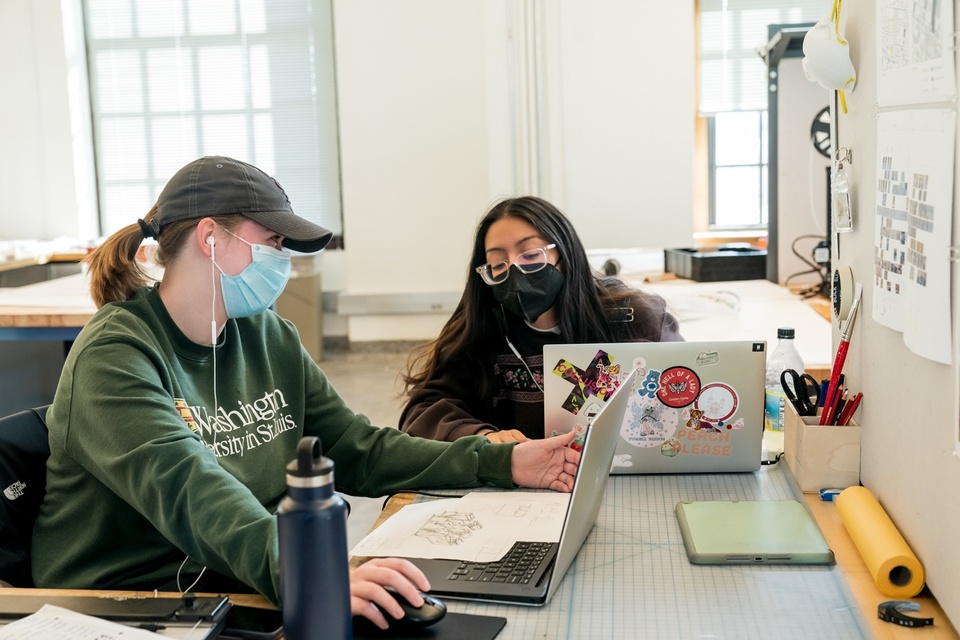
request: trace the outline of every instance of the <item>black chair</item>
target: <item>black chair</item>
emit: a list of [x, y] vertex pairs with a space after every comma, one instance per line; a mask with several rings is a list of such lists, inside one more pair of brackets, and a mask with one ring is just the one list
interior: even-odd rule
[[30, 557], [32, 531], [44, 497], [46, 474], [46, 462], [50, 453], [45, 418], [47, 406], [24, 411], [0, 419], [0, 587], [5, 583], [17, 587], [33, 587]]

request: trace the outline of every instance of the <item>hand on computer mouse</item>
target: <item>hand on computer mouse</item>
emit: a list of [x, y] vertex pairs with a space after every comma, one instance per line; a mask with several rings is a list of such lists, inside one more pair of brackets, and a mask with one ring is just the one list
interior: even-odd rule
[[431, 625], [443, 618], [447, 611], [445, 603], [438, 598], [426, 593], [419, 593], [425, 602], [419, 607], [412, 606], [405, 598], [390, 587], [385, 587], [386, 591], [395, 599], [404, 612], [403, 618], [395, 619], [391, 614], [378, 605], [377, 606], [381, 611], [391, 627], [404, 628], [419, 628]]

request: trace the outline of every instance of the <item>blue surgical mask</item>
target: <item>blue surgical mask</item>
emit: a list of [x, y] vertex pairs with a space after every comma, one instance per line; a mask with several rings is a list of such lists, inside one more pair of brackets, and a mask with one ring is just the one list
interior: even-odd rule
[[268, 309], [277, 299], [283, 290], [291, 274], [291, 253], [287, 250], [278, 250], [265, 245], [252, 244], [233, 234], [231, 235], [251, 246], [252, 262], [240, 274], [233, 276], [221, 272], [220, 278], [224, 304], [227, 316], [231, 318], [239, 318], [257, 315]]

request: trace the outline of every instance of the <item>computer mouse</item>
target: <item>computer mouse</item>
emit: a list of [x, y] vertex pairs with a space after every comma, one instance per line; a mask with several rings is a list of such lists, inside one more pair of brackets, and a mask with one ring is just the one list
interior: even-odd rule
[[434, 624], [443, 618], [447, 612], [447, 608], [444, 602], [438, 598], [426, 593], [420, 593], [425, 603], [419, 607], [414, 607], [401, 595], [387, 586], [386, 591], [391, 594], [404, 611], [404, 616], [399, 619], [394, 618], [391, 614], [380, 608], [391, 627], [400, 628], [421, 628]]

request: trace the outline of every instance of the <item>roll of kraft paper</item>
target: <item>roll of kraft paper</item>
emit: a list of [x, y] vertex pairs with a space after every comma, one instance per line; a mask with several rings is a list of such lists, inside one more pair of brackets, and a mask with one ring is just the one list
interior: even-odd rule
[[884, 510], [871, 492], [863, 486], [854, 486], [843, 490], [835, 500], [840, 517], [857, 548], [877, 586], [882, 593], [893, 598], [910, 598], [916, 596], [923, 588], [925, 580], [924, 569]]

